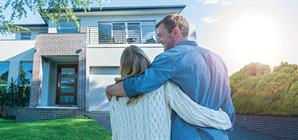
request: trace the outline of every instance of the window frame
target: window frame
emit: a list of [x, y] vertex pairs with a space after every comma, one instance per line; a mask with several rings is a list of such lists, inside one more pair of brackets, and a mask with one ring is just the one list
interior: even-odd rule
[[[132, 20], [130, 21], [98, 21], [97, 26], [98, 24], [98, 32], [99, 30], [99, 25], [103, 23], [104, 24], [106, 25], [109, 24], [111, 25], [110, 29], [111, 34], [111, 38], [112, 42], [111, 44], [148, 44], [145, 39], [146, 39], [143, 35], [144, 31], [143, 24], [145, 22], [152, 22], [153, 24], [153, 26], [152, 26], [154, 30], [155, 34], [155, 39], [156, 37], [156, 30], [154, 24], [155, 26], [156, 20]], [[139, 23], [140, 35], [140, 43], [128, 43], [127, 38], [128, 40], [128, 24], [130, 23]], [[115, 43], [113, 40], [114, 35], [113, 32], [113, 24], [116, 23], [124, 23], [125, 29], [124, 27], [125, 31], [125, 43]], [[101, 43], [100, 38], [98, 35], [98, 43], [100, 44], [104, 44], [106, 43]], [[152, 44], [158, 43], [156, 42]]]

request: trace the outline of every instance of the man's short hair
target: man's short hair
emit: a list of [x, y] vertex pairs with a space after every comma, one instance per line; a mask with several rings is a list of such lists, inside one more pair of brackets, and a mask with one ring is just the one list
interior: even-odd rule
[[157, 28], [162, 24], [164, 24], [170, 34], [172, 32], [173, 28], [178, 27], [180, 30], [183, 36], [184, 37], [188, 37], [189, 31], [189, 24], [187, 20], [182, 16], [177, 14], [171, 14], [167, 16], [160, 21], [156, 24], [155, 28]]

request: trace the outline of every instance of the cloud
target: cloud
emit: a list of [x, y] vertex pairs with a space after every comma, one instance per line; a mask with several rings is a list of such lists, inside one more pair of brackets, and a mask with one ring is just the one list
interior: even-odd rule
[[215, 22], [219, 20], [219, 18], [214, 16], [211, 16], [207, 17], [201, 18], [201, 21], [206, 22], [204, 23], [210, 24]]
[[202, 4], [204, 5], [217, 4], [219, 3], [219, 0], [204, 0], [206, 1]]

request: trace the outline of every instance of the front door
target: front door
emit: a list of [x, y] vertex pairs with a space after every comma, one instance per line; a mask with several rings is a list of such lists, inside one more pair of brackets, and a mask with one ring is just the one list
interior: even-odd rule
[[56, 104], [59, 105], [77, 105], [77, 70], [77, 65], [73, 64], [58, 64], [57, 75], [57, 82], [56, 87], [57, 85], [56, 92]]

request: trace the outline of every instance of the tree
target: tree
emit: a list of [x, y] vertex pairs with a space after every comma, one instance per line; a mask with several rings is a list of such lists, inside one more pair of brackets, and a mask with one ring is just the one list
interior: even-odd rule
[[[26, 18], [27, 16], [28, 9], [34, 13], [38, 12], [41, 16], [43, 18], [59, 26], [58, 23], [59, 19], [64, 18], [68, 20], [74, 21], [79, 28], [79, 23], [76, 16], [73, 14], [73, 10], [76, 9], [82, 9], [86, 12], [90, 11], [90, 5], [97, 4], [101, 7], [104, 0], [6, 0], [5, 2], [1, 1], [0, 2], [0, 33], [3, 34], [18, 32], [24, 30], [30, 30], [28, 29], [14, 24], [14, 21], [22, 18]], [[9, 10], [7, 9], [12, 8], [12, 12], [9, 18], [8, 20], [4, 15], [5, 10]]]

